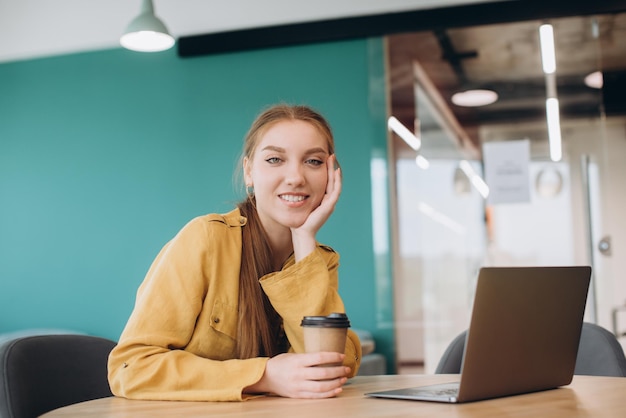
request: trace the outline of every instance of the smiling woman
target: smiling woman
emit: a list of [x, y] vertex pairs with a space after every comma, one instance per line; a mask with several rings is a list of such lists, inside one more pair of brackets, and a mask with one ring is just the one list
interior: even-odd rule
[[312, 211], [320, 205], [326, 193], [327, 185], [334, 191], [335, 186], [340, 187], [334, 180], [335, 171], [328, 173], [327, 160], [333, 166], [328, 149], [327, 141], [314, 126], [302, 121], [280, 121], [269, 128], [257, 146], [259, 151], [244, 160], [246, 186], [254, 188], [258, 215], [269, 236], [269, 240], [278, 247], [285, 243], [285, 249], [276, 253], [275, 265], [280, 265], [292, 251], [291, 239], [282, 239], [283, 235], [291, 236], [290, 228], [301, 227]]
[[[109, 380], [114, 394], [136, 399], [203, 400], [223, 401], [243, 399], [250, 394], [268, 393], [295, 398], [325, 398], [338, 395], [348, 378], [356, 374], [360, 363], [361, 349], [358, 337], [350, 330], [343, 352], [305, 353], [301, 320], [304, 316], [322, 316], [346, 310], [338, 293], [338, 253], [316, 241], [316, 234], [333, 212], [341, 191], [341, 173], [335, 166], [333, 137], [329, 125], [321, 115], [306, 106], [279, 105], [268, 108], [255, 121], [246, 137], [242, 161], [246, 185], [255, 190], [230, 213], [205, 215], [192, 220], [166, 245], [155, 260], [139, 290], [135, 308], [117, 345], [109, 357]], [[327, 363], [340, 364], [332, 367], [315, 367]]]

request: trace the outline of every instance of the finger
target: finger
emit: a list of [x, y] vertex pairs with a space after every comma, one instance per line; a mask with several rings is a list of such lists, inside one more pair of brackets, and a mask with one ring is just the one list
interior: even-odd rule
[[330, 207], [330, 211], [334, 210], [335, 205], [338, 201], [341, 191], [341, 175], [339, 171], [341, 169], [337, 169], [333, 174], [332, 189], [328, 189], [323, 199], [322, 203]]
[[333, 397], [337, 395], [343, 391], [342, 387], [345, 381], [337, 385], [338, 384], [329, 385], [325, 382], [312, 382], [318, 384], [309, 390], [304, 390], [300, 392], [302, 397], [311, 398], [326, 398]]
[[334, 380], [347, 378], [350, 369], [343, 366], [326, 366], [324, 367], [312, 367], [307, 370], [306, 377], [308, 380], [319, 381], [334, 381]]
[[326, 193], [329, 194], [333, 191], [334, 187], [335, 175], [335, 161], [336, 159], [334, 154], [328, 157], [327, 162], [328, 180], [327, 182]]
[[301, 357], [303, 366], [318, 366], [326, 364], [331, 364], [335, 363], [339, 364], [343, 363], [345, 358], [345, 354], [336, 352], [314, 352], [312, 353], [304, 353]]
[[347, 377], [340, 377], [340, 378], [321, 380], [307, 380], [301, 381], [297, 387], [297, 391], [301, 393], [324, 393], [329, 394], [335, 391], [343, 386], [347, 381]]
[[334, 188], [334, 191], [337, 197], [337, 199], [340, 194], [342, 189], [342, 175], [341, 168], [337, 168], [334, 173], [334, 180], [333, 184]]
[[339, 387], [327, 392], [302, 392], [297, 396], [298, 398], [307, 399], [319, 399], [335, 397], [343, 391], [343, 388]]

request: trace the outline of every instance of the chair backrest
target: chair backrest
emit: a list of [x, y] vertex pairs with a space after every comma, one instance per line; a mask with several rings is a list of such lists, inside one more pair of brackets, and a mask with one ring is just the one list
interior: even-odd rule
[[575, 374], [582, 375], [611, 376], [626, 377], [626, 357], [623, 348], [613, 333], [597, 325], [590, 323], [583, 324], [575, 370]]
[[107, 378], [107, 358], [116, 343], [110, 340], [98, 337], [83, 335], [38, 335], [18, 338], [3, 343], [0, 347], [0, 418], [33, 418], [54, 409], [75, 403], [105, 397], [112, 395]]
[[465, 344], [467, 334], [467, 330], [463, 332], [453, 339], [446, 349], [439, 362], [435, 371], [435, 374], [456, 374], [460, 373], [461, 369]]
[[[623, 348], [613, 334], [600, 326], [590, 323], [583, 323], [581, 335], [574, 374], [579, 375], [611, 376], [626, 377], [626, 358]], [[451, 342], [442, 356], [435, 371], [436, 374], [456, 374], [460, 373], [467, 331], [463, 331]]]

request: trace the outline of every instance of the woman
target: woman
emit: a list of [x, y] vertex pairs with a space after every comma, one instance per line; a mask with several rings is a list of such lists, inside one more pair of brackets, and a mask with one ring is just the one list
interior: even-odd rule
[[[135, 307], [116, 347], [109, 356], [109, 382], [114, 395], [138, 399], [229, 401], [243, 399], [253, 394], [267, 393], [294, 398], [324, 398], [337, 396], [348, 378], [356, 374], [360, 363], [361, 349], [357, 336], [349, 330], [345, 353], [304, 353], [301, 320], [303, 316], [345, 311], [338, 293], [338, 255], [331, 248], [317, 243], [316, 234], [332, 213], [341, 192], [341, 171], [337, 166], [331, 129], [322, 116], [306, 106], [277, 105], [266, 110], [256, 119], [245, 139], [242, 163], [248, 197], [234, 210], [224, 215], [210, 214], [193, 219], [163, 248], [153, 263], [138, 291]], [[344, 363], [335, 367], [315, 367], [327, 363]]]

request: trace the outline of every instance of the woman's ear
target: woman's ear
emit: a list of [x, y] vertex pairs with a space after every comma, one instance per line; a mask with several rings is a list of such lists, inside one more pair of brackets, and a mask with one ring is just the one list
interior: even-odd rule
[[247, 186], [251, 186], [253, 185], [252, 181], [251, 170], [251, 165], [250, 161], [248, 157], [243, 158], [243, 166], [244, 182]]

